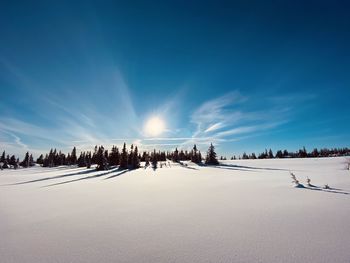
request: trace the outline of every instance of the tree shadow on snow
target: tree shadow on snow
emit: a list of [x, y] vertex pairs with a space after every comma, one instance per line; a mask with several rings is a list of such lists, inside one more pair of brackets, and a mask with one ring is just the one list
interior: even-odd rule
[[239, 165], [225, 164], [221, 164], [220, 162], [220, 164], [216, 166], [212, 166], [215, 167], [219, 166], [225, 167], [229, 167], [239, 169], [243, 169], [241, 168], [246, 169], [258, 170], [262, 170], [279, 171], [289, 171], [289, 169], [274, 168], [262, 167], [245, 166]]
[[131, 171], [126, 169], [124, 170], [119, 170], [122, 172], [114, 174], [106, 178], [104, 178], [104, 180], [111, 179], [119, 176], [128, 172], [129, 172]]
[[94, 168], [92, 168], [88, 170], [83, 170], [83, 171], [66, 174], [59, 175], [55, 176], [42, 178], [28, 181], [21, 182], [9, 184], [7, 184], [7, 186], [12, 185], [17, 185], [33, 183], [38, 182], [50, 180], [63, 178], [78, 175], [88, 174], [91, 173], [96, 172], [96, 169]]
[[109, 174], [119, 171], [121, 171], [121, 172], [107, 178], [105, 179], [109, 179], [120, 175], [125, 173], [129, 171], [130, 170], [121, 170], [118, 168], [116, 168], [105, 172], [90, 176], [87, 176], [85, 177], [72, 180], [65, 181], [57, 183], [51, 184], [42, 187], [48, 187], [60, 185], [64, 184], [71, 183], [84, 180], [96, 178]]
[[208, 166], [206, 167], [210, 167], [218, 169], [232, 170], [237, 171], [252, 172], [258, 172], [258, 171], [245, 168], [241, 168], [235, 167], [237, 168], [231, 167], [223, 167], [220, 165], [214, 165], [212, 166]]
[[193, 170], [199, 170], [197, 168], [189, 166], [185, 164], [179, 163], [180, 165], [180, 167]]
[[[46, 167], [39, 167], [35, 166], [37, 167], [19, 168], [18, 167], [17, 171], [24, 171], [22, 170], [30, 171], [25, 175], [42, 174], [40, 173], [54, 172], [54, 171], [58, 172], [62, 172], [65, 170], [75, 171], [76, 170], [80, 168], [76, 166], [68, 166], [50, 167], [52, 168]], [[38, 170], [39, 169], [41, 170]]]
[[330, 193], [340, 194], [349, 195], [349, 192], [347, 192], [342, 189], [335, 188], [331, 188], [327, 189], [323, 188], [313, 185], [307, 185], [309, 186], [297, 187], [299, 188], [303, 188], [309, 190], [325, 192]]

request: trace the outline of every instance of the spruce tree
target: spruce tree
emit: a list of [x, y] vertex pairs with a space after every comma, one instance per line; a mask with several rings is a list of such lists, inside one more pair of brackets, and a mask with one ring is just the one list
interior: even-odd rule
[[34, 160], [32, 154], [30, 154], [29, 159], [28, 165], [31, 167], [34, 166]]
[[[69, 152], [66, 159], [66, 165], [71, 165], [71, 156]], [[50, 162], [50, 167], [52, 167], [51, 164], [51, 159]], [[49, 157], [50, 159], [50, 155], [49, 153]]]
[[49, 167], [49, 159], [48, 154], [46, 154], [43, 160], [43, 167]]
[[274, 157], [273, 153], [271, 149], [269, 149], [268, 156], [269, 159], [275, 158]]
[[130, 149], [130, 151], [128, 155], [128, 167], [129, 165], [132, 170], [134, 166], [133, 160], [134, 162], [133, 154], [134, 156], [133, 147], [134, 149], [133, 144], [131, 144]]
[[20, 165], [25, 168], [29, 167], [29, 152], [26, 152], [25, 156], [23, 160]]
[[278, 158], [283, 158], [283, 154], [281, 150], [278, 150], [276, 153], [275, 157]]
[[113, 146], [111, 150], [111, 152], [109, 156], [109, 163], [111, 166], [115, 166], [119, 164], [119, 151], [117, 147], [115, 146]]
[[211, 144], [208, 150], [205, 163], [208, 165], [218, 165], [219, 163], [217, 159], [217, 154], [216, 156], [215, 148], [212, 143]]
[[145, 155], [145, 168], [149, 166], [150, 164], [150, 160], [149, 153]]
[[40, 165], [43, 165], [43, 154], [41, 154], [37, 159], [36, 163]]
[[105, 154], [104, 147], [102, 146], [101, 145], [98, 149], [96, 157], [97, 170], [107, 170], [108, 168], [108, 161]]
[[77, 161], [78, 167], [85, 167], [86, 165], [86, 157], [84, 152], [81, 152], [81, 153]]
[[312, 155], [311, 153], [312, 157], [318, 157], [319, 156], [319, 152], [318, 152], [317, 148], [315, 148], [312, 153]]
[[8, 168], [8, 162], [5, 156], [6, 154], [4, 150], [0, 159], [1, 164], [1, 166], [2, 164], [1, 169], [5, 169]]
[[154, 150], [152, 158], [152, 167], [154, 170], [157, 169], [158, 161], [157, 155], [155, 149]]
[[12, 155], [9, 162], [9, 165], [14, 166], [12, 167], [17, 168], [16, 165], [17, 167], [17, 161], [15, 155]]
[[138, 148], [136, 145], [135, 148], [133, 158], [133, 169], [137, 169], [140, 168], [140, 161], [138, 153]]
[[173, 159], [172, 157], [173, 162], [178, 162], [179, 160], [179, 156], [178, 149], [176, 148], [173, 154]]
[[6, 158], [4, 163], [3, 164], [2, 168], [6, 169], [9, 168], [9, 163], [7, 158]]
[[124, 143], [121, 154], [120, 158], [120, 162], [119, 167], [121, 169], [126, 169], [128, 166], [128, 154], [126, 148], [126, 144]]
[[91, 168], [91, 166], [92, 160], [90, 159], [92, 159], [91, 155], [91, 151], [90, 153], [89, 151], [86, 157], [86, 164], [87, 168]]
[[197, 150], [198, 152], [196, 145], [195, 143], [191, 153], [191, 161], [195, 163], [198, 163], [198, 157]]
[[1, 156], [0, 161], [0, 162], [4, 163], [5, 162], [5, 158], [6, 154], [4, 150]]
[[77, 162], [76, 147], [74, 147], [71, 153], [71, 157], [70, 162], [71, 165], [76, 165], [77, 163]]

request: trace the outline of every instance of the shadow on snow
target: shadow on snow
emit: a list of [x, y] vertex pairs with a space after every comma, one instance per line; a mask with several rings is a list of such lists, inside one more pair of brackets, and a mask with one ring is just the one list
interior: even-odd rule
[[279, 171], [289, 171], [289, 169], [272, 168], [265, 167], [261, 167], [245, 166], [240, 165], [224, 164], [218, 164], [220, 165], [212, 166], [217, 168], [221, 167], [220, 166], [229, 168], [244, 169], [260, 170], [264, 170]]
[[66, 174], [63, 174], [55, 176], [42, 178], [28, 181], [21, 182], [9, 184], [6, 185], [18, 185], [32, 183], [44, 181], [50, 180], [63, 178], [78, 175], [87, 174], [92, 173], [97, 171], [95, 170], [97, 169], [93, 168], [89, 170], [83, 170], [83, 171]]
[[85, 177], [72, 180], [65, 181], [57, 183], [46, 185], [42, 187], [48, 187], [65, 184], [79, 181], [96, 178], [109, 174], [120, 171], [121, 172], [112, 175], [104, 179], [110, 179], [121, 175], [125, 173], [131, 171], [126, 169], [124, 170], [122, 170], [118, 168], [116, 168], [105, 172], [90, 176], [87, 176]]
[[341, 194], [348, 195], [350, 194], [342, 189], [335, 188], [331, 188], [327, 189], [323, 188], [313, 185], [304, 186], [303, 184], [299, 184], [296, 188], [307, 189], [307, 190], [318, 191], [330, 193]]

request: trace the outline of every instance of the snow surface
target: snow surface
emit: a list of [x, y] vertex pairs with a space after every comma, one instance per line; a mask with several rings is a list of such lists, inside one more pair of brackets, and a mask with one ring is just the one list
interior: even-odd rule
[[[300, 159], [224, 161], [224, 165], [213, 167], [198, 166], [190, 163], [187, 167], [174, 164], [169, 168], [128, 171], [95, 171], [91, 169], [62, 167], [54, 168], [34, 168], [0, 171], [0, 262], [50, 263], [55, 262], [255, 262], [350, 262], [350, 171], [346, 170], [346, 158], [324, 158], [320, 159]], [[289, 171], [294, 173], [299, 181], [305, 186], [307, 176], [315, 187], [305, 188], [292, 187]], [[325, 184], [329, 184], [331, 190], [321, 189]]]

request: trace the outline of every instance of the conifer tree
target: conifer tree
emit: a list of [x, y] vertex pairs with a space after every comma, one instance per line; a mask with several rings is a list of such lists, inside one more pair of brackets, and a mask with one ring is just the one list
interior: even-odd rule
[[5, 158], [5, 162], [3, 164], [2, 168], [6, 169], [9, 168], [10, 168], [9, 165], [9, 159], [7, 158]]
[[154, 170], [157, 169], [158, 161], [157, 155], [155, 149], [154, 150], [152, 157], [152, 167]]
[[29, 159], [28, 165], [31, 167], [34, 166], [34, 160], [32, 154], [30, 154]]
[[312, 155], [311, 153], [312, 157], [318, 157], [319, 156], [319, 152], [318, 152], [317, 148], [315, 148], [312, 153]]
[[43, 160], [43, 167], [49, 167], [49, 159], [48, 154], [46, 154]]
[[98, 149], [96, 156], [96, 160], [97, 168], [95, 169], [100, 170], [107, 170], [108, 168], [108, 162], [105, 153], [103, 145], [102, 147], [101, 145]]
[[6, 154], [4, 150], [1, 156], [0, 161], [0, 162], [4, 163], [6, 159], [6, 157], [5, 159]]
[[145, 157], [145, 168], [149, 166], [150, 164], [150, 159], [149, 154], [146, 154]]
[[91, 159], [92, 164], [96, 164], [97, 158], [97, 153], [98, 149], [97, 144], [94, 149], [94, 153], [92, 155], [92, 161]]
[[208, 150], [205, 163], [208, 165], [218, 165], [219, 163], [217, 159], [217, 154], [216, 156], [215, 148], [212, 143], [211, 144]]
[[191, 153], [191, 161], [195, 163], [198, 163], [198, 157], [196, 144], [195, 143]]
[[1, 156], [0, 160], [2, 167], [1, 165], [1, 169], [5, 169], [8, 168], [8, 163], [5, 156], [6, 154], [4, 150]]
[[23, 160], [20, 165], [25, 168], [29, 167], [29, 152], [26, 152], [25, 156]]
[[133, 154], [134, 156], [133, 148], [134, 148], [133, 144], [131, 144], [130, 149], [130, 151], [128, 155], [128, 167], [129, 165], [132, 170], [134, 166], [133, 160], [134, 162]]
[[179, 155], [178, 160], [181, 161], [182, 161], [186, 159], [186, 157], [187, 151], [186, 154], [182, 151], [184, 150], [182, 150], [180, 151], [178, 157]]
[[113, 146], [111, 150], [111, 152], [109, 156], [109, 163], [111, 166], [115, 166], [119, 164], [119, 151], [117, 147], [115, 146]]
[[77, 160], [76, 147], [74, 147], [71, 153], [70, 163], [71, 165], [75, 165], [77, 164]]
[[78, 167], [85, 167], [86, 165], [86, 157], [84, 152], [81, 152], [79, 157], [77, 161]]
[[278, 158], [283, 158], [283, 154], [281, 150], [278, 150], [276, 153], [275, 157]]
[[138, 154], [138, 149], [136, 145], [135, 148], [135, 149], [133, 153], [132, 164], [132, 169], [138, 169], [140, 166], [140, 162]]
[[15, 155], [12, 155], [9, 161], [9, 164], [15, 168], [16, 170], [17, 166], [17, 161]]
[[178, 162], [179, 160], [179, 156], [178, 149], [176, 148], [173, 154], [173, 159], [172, 157], [173, 162]]
[[41, 154], [37, 159], [36, 163], [40, 165], [43, 165], [43, 154]]
[[[66, 159], [66, 165], [71, 165], [71, 156], [69, 152]], [[50, 167], [52, 167], [51, 164], [51, 159], [50, 162]], [[49, 157], [50, 159], [50, 155], [49, 153]]]
[[104, 153], [104, 158], [105, 158], [108, 165], [109, 165], [108, 159], [109, 153], [108, 155], [108, 150], [105, 150]]
[[273, 159], [271, 158], [275, 158], [274, 157], [273, 153], [271, 149], [269, 149], [268, 156], [268, 158]]
[[119, 165], [120, 169], [126, 169], [128, 166], [128, 154], [126, 148], [126, 144], [124, 143], [121, 154], [120, 159], [120, 163]]
[[307, 156], [307, 152], [305, 148], [306, 147], [302, 147], [304, 148], [299, 150], [299, 154], [298, 154], [300, 158], [306, 158]]
[[86, 164], [87, 168], [90, 168], [91, 166], [92, 159], [91, 161], [92, 157], [91, 156], [91, 152], [87, 152], [89, 153], [86, 155]]

